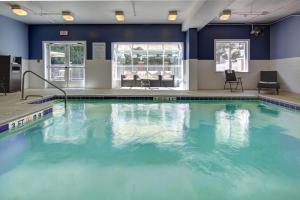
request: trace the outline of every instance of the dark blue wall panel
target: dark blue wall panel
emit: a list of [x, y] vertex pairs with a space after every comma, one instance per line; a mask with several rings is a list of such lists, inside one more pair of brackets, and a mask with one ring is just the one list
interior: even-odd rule
[[[186, 33], [181, 31], [181, 25], [29, 25], [29, 55], [30, 59], [42, 59], [42, 41], [82, 40], [87, 41], [87, 53], [88, 59], [92, 59], [92, 42], [106, 42], [107, 47], [106, 52], [106, 58], [111, 60], [111, 42], [183, 42], [190, 51], [184, 55], [189, 54], [187, 58], [205, 60], [214, 60], [214, 39], [250, 39], [250, 58], [256, 60], [268, 60], [270, 57], [270, 33], [269, 26], [265, 26], [265, 36], [256, 37], [251, 35], [250, 36], [251, 26], [245, 25], [209, 25], [205, 27], [198, 32], [198, 38], [196, 31], [192, 29], [188, 32], [186, 38]], [[69, 36], [59, 36], [59, 30], [69, 30]], [[190, 40], [189, 44], [186, 44], [186, 40]]]
[[298, 16], [291, 16], [285, 20], [277, 23], [273, 25], [271, 25], [270, 32], [270, 44], [271, 48], [270, 51], [270, 55], [271, 59], [291, 58], [292, 57], [300, 57], [300, 17]]
[[270, 30], [269, 26], [265, 26], [265, 32], [264, 36], [257, 37], [250, 35], [251, 26], [247, 25], [209, 25], [201, 29], [198, 33], [198, 60], [214, 60], [214, 39], [250, 39], [250, 59], [255, 60], [268, 60], [270, 57]]
[[0, 15], [0, 54], [3, 55], [7, 55], [20, 56], [24, 58], [28, 58], [28, 26], [22, 23], [6, 17]]
[[186, 34], [186, 59], [197, 59], [198, 57], [198, 33], [196, 28], [191, 28], [193, 29], [189, 29]]
[[[87, 42], [87, 55], [88, 59], [92, 59], [92, 42], [106, 42], [106, 58], [111, 60], [111, 42], [181, 42], [185, 43], [185, 33], [181, 31], [181, 25], [29, 25], [29, 55], [30, 59], [42, 59], [42, 41], [62, 41], [81, 40]], [[59, 36], [59, 30], [66, 30], [70, 31], [68, 36]]]

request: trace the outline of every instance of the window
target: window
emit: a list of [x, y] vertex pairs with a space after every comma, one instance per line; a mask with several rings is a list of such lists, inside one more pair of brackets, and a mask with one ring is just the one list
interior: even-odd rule
[[85, 49], [84, 45], [80, 44], [71, 44], [69, 47], [69, 80], [72, 81], [83, 81], [84, 79], [85, 71], [84, 67], [85, 57]]
[[217, 72], [221, 72], [228, 69], [234, 70], [238, 72], [248, 72], [249, 60], [249, 40], [215, 40], [215, 54], [216, 70]]
[[84, 55], [85, 51], [84, 50], [84, 46], [81, 44], [71, 44], [69, 48], [70, 48], [69, 53], [70, 53], [69, 58], [70, 56], [69, 60], [70, 66], [75, 67], [82, 67], [84, 64], [84, 57], [85, 59]]
[[163, 65], [163, 45], [159, 44], [154, 44], [156, 45], [149, 45], [148, 48], [148, 60], [149, 58], [148, 64], [152, 66], [158, 65], [159, 66]]
[[68, 82], [68, 84], [74, 81], [84, 81], [85, 71], [85, 44], [81, 43], [59, 42], [53, 43], [46, 43], [46, 49], [48, 53], [47, 54], [49, 57], [48, 71], [49, 77], [51, 81]]
[[65, 57], [66, 57], [65, 53], [66, 49], [65, 51], [65, 46], [61, 45], [54, 44], [50, 46], [50, 52], [51, 62], [51, 66], [56, 67], [64, 67], [65, 63]]
[[112, 43], [112, 49], [113, 80], [120, 80], [121, 76], [122, 75], [129, 71], [137, 74], [140, 72], [145, 72], [158, 74], [162, 75], [168, 72], [174, 75], [176, 81], [179, 85], [183, 83], [183, 43], [168, 42], [164, 43], [152, 42], [147, 43]]

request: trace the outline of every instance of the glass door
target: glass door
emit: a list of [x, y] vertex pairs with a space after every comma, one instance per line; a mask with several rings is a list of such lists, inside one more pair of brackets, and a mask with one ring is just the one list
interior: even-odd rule
[[72, 44], [68, 45], [68, 50], [69, 56], [68, 63], [69, 63], [67, 72], [68, 74], [68, 87], [83, 87], [85, 78], [85, 47], [84, 45], [80, 43], [75, 43], [77, 44]]
[[48, 68], [49, 74], [49, 78], [51, 82], [53, 82], [60, 87], [67, 87], [67, 73], [66, 75], [67, 69], [66, 71], [67, 66], [66, 49], [66, 45], [64, 44], [49, 44], [47, 50], [48, 48], [49, 64]]
[[81, 43], [59, 42], [61, 43], [50, 43], [46, 44], [47, 56], [48, 64], [47, 69], [48, 67], [48, 76], [49, 80], [55, 84], [60, 87], [84, 87], [85, 77], [85, 44]]

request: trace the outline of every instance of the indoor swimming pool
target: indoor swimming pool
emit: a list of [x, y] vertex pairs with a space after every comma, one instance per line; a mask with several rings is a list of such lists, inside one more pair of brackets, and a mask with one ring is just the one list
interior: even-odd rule
[[280, 107], [257, 100], [230, 100], [208, 101], [203, 100], [166, 102], [123, 100], [69, 100], [67, 114], [62, 103], [55, 103], [53, 113], [34, 123], [28, 125], [16, 131], [8, 131], [0, 134], [0, 200], [26, 200], [80, 199], [137, 200], [151, 200], [155, 199], [174, 200], [204, 200], [256, 200], [265, 199], [280, 200], [284, 199], [295, 200], [300, 198], [300, 112]]

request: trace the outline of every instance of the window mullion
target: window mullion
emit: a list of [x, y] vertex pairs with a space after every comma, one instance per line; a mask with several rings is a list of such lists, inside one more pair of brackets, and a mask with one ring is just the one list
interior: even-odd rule
[[163, 63], [162, 61], [163, 67], [163, 72], [165, 68], [165, 62], [164, 64], [165, 60], [165, 45], [163, 43], [163, 56], [162, 54]]
[[232, 70], [232, 66], [231, 55], [231, 43], [229, 43], [229, 69]]
[[146, 52], [147, 58], [147, 71], [148, 73], [149, 60], [149, 44], [147, 44], [147, 52], [146, 50], [147, 54]]
[[[132, 44], [129, 44], [130, 48], [131, 61], [132, 71], [134, 71], [133, 61], [133, 57], [132, 46], [133, 48]], [[125, 70], [124, 69], [124, 71], [125, 71]]]
[[52, 71], [51, 66], [52, 68], [51, 61], [51, 52], [50, 54], [51, 48], [51, 44], [46, 44], [47, 46], [47, 55], [48, 69], [48, 80], [52, 81], [51, 76], [51, 69]]

